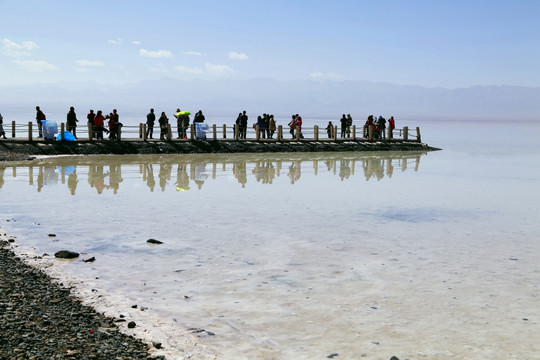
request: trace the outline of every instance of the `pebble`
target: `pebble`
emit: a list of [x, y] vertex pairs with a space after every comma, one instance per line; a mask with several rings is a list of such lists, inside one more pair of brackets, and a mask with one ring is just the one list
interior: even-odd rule
[[5, 359], [134, 359], [164, 359], [163, 356], [152, 357], [149, 353], [149, 346], [136, 338], [117, 331], [104, 332], [98, 329], [118, 329], [114, 320], [96, 312], [93, 308], [84, 305], [70, 294], [70, 290], [53, 281], [44, 273], [24, 263], [15, 256], [6, 241], [0, 241], [0, 358]]
[[62, 250], [55, 253], [55, 257], [58, 258], [69, 259], [73, 259], [79, 257], [79, 253], [71, 251], [66, 250]]
[[163, 244], [163, 242], [155, 239], [149, 239], [148, 238], [147, 243], [159, 245], [157, 244]]

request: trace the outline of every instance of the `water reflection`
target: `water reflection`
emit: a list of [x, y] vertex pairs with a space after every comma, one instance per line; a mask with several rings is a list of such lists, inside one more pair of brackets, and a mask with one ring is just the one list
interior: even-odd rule
[[39, 192], [46, 186], [67, 185], [71, 194], [75, 195], [85, 177], [90, 188], [101, 194], [107, 191], [117, 195], [125, 176], [143, 182], [150, 192], [172, 190], [181, 191], [202, 190], [206, 182], [224, 178], [234, 178], [243, 189], [250, 181], [262, 184], [271, 184], [278, 178], [287, 177], [289, 182], [294, 185], [302, 180], [302, 171], [315, 175], [329, 174], [338, 176], [344, 182], [352, 176], [362, 174], [367, 181], [391, 178], [396, 168], [405, 171], [411, 168], [418, 171], [421, 156], [427, 154], [423, 152], [378, 153], [333, 153], [279, 154], [159, 155], [140, 155], [50, 158], [14, 166], [8, 163], [0, 165], [0, 190], [6, 186], [5, 178], [11, 180], [27, 178], [28, 184]]

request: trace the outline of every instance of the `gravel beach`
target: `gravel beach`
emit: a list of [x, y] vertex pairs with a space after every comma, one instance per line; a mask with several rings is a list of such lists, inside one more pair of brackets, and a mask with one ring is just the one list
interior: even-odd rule
[[70, 294], [70, 290], [53, 281], [45, 273], [26, 264], [11, 251], [9, 243], [0, 239], [0, 359], [30, 360], [29, 359], [163, 359], [163, 356], [154, 357], [150, 355], [148, 345], [139, 340], [120, 332], [114, 319], [106, 317], [88, 306], [82, 305], [80, 301]]

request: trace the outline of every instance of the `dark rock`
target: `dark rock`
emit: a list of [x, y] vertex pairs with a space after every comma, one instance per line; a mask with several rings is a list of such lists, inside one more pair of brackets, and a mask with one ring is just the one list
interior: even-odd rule
[[335, 357], [337, 357], [340, 355], [337, 353], [333, 353], [329, 355], [328, 354], [327, 358], [331, 359]]
[[160, 343], [154, 342], [153, 345], [156, 349], [161, 349], [162, 347], [162, 343]]
[[96, 260], [95, 257], [90, 257], [92, 258], [84, 259], [83, 258], [83, 262], [87, 263], [91, 263], [95, 261]]
[[49, 237], [56, 237], [56, 234], [48, 234]]
[[392, 360], [399, 360], [399, 358], [395, 356], [393, 356], [389, 359]]
[[7, 242], [11, 243], [15, 242], [15, 239], [11, 238], [7, 240], [9, 241]]
[[163, 244], [163, 242], [155, 239], [149, 239], [148, 238], [147, 243], [154, 244]]
[[136, 327], [136, 323], [134, 321], [130, 321], [127, 326], [131, 329]]
[[66, 250], [62, 250], [55, 253], [55, 257], [58, 258], [69, 259], [73, 259], [79, 257], [79, 253]]

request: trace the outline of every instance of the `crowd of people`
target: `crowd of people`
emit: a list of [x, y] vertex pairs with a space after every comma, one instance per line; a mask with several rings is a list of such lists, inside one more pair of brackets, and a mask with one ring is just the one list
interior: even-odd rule
[[[123, 126], [119, 119], [119, 114], [115, 108], [109, 115], [104, 115], [102, 110], [95, 112], [91, 109], [87, 116], [87, 122], [92, 126], [92, 138], [102, 140], [105, 132], [111, 141], [117, 139], [119, 128]], [[369, 115], [363, 127], [363, 137], [367, 138], [371, 135], [373, 139], [392, 139], [395, 122], [393, 115], [387, 120], [381, 116]], [[277, 129], [276, 121], [273, 114], [264, 114], [257, 117], [256, 122], [253, 123], [253, 127], [258, 133], [259, 138], [272, 140]], [[177, 139], [187, 139], [187, 133], [190, 126], [190, 111], [181, 111], [178, 107], [175, 114], [177, 129]], [[291, 139], [304, 138], [302, 131], [302, 117], [298, 114], [293, 114], [288, 124]], [[249, 119], [246, 110], [238, 114], [235, 122], [238, 139], [246, 139]], [[351, 114], [342, 114], [340, 120], [340, 138], [350, 138], [353, 121]], [[165, 112], [161, 112], [158, 122], [160, 133], [160, 140], [167, 140], [171, 125]], [[70, 107], [66, 120], [66, 130], [70, 132], [77, 138], [76, 132], [78, 120], [74, 107]], [[153, 140], [156, 115], [152, 107], [146, 118], [146, 138]], [[43, 124], [46, 119], [45, 113], [36, 105], [36, 120], [38, 127], [39, 138], [43, 138]], [[337, 127], [330, 120], [325, 128], [328, 138], [335, 138], [337, 135], [336, 131]], [[194, 115], [193, 124], [202, 123], [206, 120], [201, 109]], [[6, 139], [2, 117], [0, 113], [0, 137]]]

